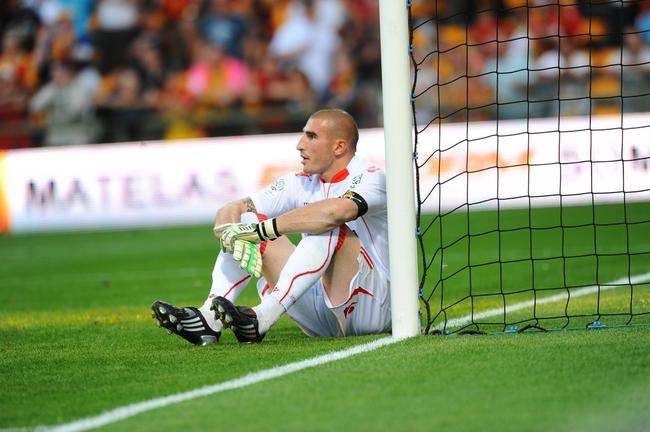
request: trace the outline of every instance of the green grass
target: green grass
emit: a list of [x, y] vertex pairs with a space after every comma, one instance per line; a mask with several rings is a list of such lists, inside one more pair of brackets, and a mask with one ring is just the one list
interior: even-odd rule
[[[611, 325], [649, 322], [650, 308], [650, 203], [628, 203], [630, 204], [555, 208], [537, 208], [532, 211], [522, 210], [470, 212], [457, 211], [439, 217], [425, 216], [421, 222], [426, 251], [425, 259], [427, 270], [424, 292], [433, 309], [431, 320], [434, 329], [444, 325], [444, 320], [458, 319], [476, 311], [507, 307], [536, 300], [536, 305], [518, 311], [477, 319], [469, 319], [447, 330], [460, 330], [467, 327], [489, 331], [502, 331], [512, 325], [536, 324], [550, 329], [583, 327], [597, 319], [605, 320]], [[541, 304], [538, 300], [557, 295], [567, 296], [565, 300]], [[629, 276], [641, 276], [630, 284], [620, 279]], [[421, 271], [426, 265], [420, 262]]]
[[[221, 343], [201, 349], [156, 329], [148, 307], [158, 297], [177, 304], [200, 304], [208, 290], [213, 259], [218, 249], [208, 226], [146, 230], [44, 234], [0, 237], [0, 383], [0, 428], [20, 428], [64, 423], [129, 404], [221, 382], [255, 371], [350, 347], [382, 336], [350, 338], [307, 338], [285, 317], [259, 346], [238, 345], [231, 334], [224, 334]], [[595, 331], [561, 331], [546, 333], [479, 336], [422, 336], [356, 356], [237, 390], [224, 392], [145, 413], [103, 428], [107, 430], [131, 431], [163, 428], [196, 431], [220, 429], [239, 430], [356, 430], [551, 431], [643, 431], [650, 421], [650, 327], [628, 327]], [[240, 299], [243, 304], [256, 302], [252, 289]], [[449, 283], [450, 294], [463, 287]], [[645, 303], [649, 292], [639, 290]], [[488, 212], [480, 217], [493, 218]]]

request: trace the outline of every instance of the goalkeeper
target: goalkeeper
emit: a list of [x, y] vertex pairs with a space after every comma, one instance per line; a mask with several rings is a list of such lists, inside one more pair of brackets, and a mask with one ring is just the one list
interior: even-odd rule
[[[186, 307], [178, 308], [162, 301], [153, 302], [152, 309], [159, 325], [197, 345], [205, 345], [218, 341], [223, 328], [230, 328], [240, 342], [253, 343], [260, 341], [285, 312], [309, 336], [343, 336], [387, 332], [391, 330], [390, 295], [389, 290], [385, 177], [383, 170], [355, 155], [359, 135], [355, 121], [346, 111], [326, 108], [311, 115], [296, 146], [303, 167], [301, 172], [287, 174], [252, 196], [227, 204], [217, 211], [214, 231], [223, 249], [217, 258], [212, 275], [212, 287], [206, 302], [200, 308]], [[258, 279], [257, 288], [261, 302], [253, 308], [233, 304], [253, 277]], [[285, 235], [299, 232], [303, 237], [295, 246]]]

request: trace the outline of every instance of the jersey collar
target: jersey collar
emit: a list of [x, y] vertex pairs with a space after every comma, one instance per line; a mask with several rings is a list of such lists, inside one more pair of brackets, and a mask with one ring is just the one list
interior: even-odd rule
[[[335, 174], [332, 178], [329, 183], [337, 183], [342, 181], [348, 177], [349, 176], [349, 172], [347, 168], [347, 167], [341, 170]], [[321, 182], [326, 183], [327, 183], [321, 176], [320, 178]]]
[[[353, 171], [356, 169], [358, 157], [355, 155], [348, 164], [348, 165], [335, 174], [332, 178], [329, 183], [336, 183], [340, 182], [344, 180], [348, 177], [350, 173], [348, 169], [350, 167]], [[320, 181], [324, 183], [328, 183], [323, 178], [319, 176]]]

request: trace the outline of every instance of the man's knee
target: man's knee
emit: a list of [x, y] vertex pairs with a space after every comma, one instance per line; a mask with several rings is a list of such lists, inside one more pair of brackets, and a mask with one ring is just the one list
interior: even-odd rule
[[262, 272], [270, 286], [276, 286], [280, 273], [291, 255], [294, 251], [295, 247], [291, 241], [285, 236], [282, 236], [275, 240], [266, 242], [262, 256], [263, 260], [263, 268]]

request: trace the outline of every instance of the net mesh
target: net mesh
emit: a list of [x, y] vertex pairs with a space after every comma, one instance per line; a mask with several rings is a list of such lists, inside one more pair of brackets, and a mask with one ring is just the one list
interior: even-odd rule
[[446, 333], [538, 330], [642, 324], [650, 323], [650, 143], [650, 6], [637, 2], [416, 1], [409, 3], [410, 52], [413, 79], [412, 96], [415, 142], [421, 298], [425, 331]]

